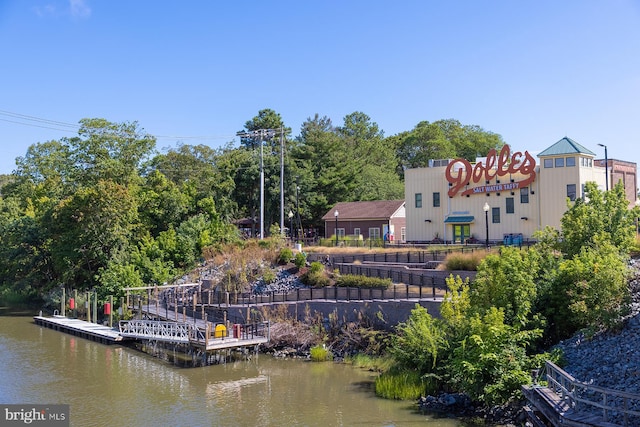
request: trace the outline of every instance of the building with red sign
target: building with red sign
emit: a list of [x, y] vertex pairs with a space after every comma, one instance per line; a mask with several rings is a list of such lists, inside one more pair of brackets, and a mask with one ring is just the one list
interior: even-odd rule
[[406, 242], [426, 242], [443, 240], [447, 242], [487, 241], [517, 244], [530, 238], [535, 231], [548, 226], [560, 229], [560, 219], [568, 207], [567, 203], [583, 196], [585, 182], [594, 181], [602, 189], [611, 188], [622, 180], [631, 208], [637, 200], [637, 167], [635, 163], [609, 159], [596, 159], [595, 153], [569, 138], [565, 137], [537, 155], [538, 160], [527, 151], [513, 151], [506, 145], [499, 150], [491, 150], [485, 158], [477, 158], [475, 164], [462, 159], [431, 160], [428, 167], [405, 170], [406, 226]]

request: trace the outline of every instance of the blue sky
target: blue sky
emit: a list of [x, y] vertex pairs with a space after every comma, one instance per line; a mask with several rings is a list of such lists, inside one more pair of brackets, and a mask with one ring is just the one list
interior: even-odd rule
[[296, 136], [302, 123], [317, 113], [340, 125], [346, 115], [358, 110], [367, 114], [388, 136], [413, 128], [418, 122], [452, 118], [499, 134], [515, 149], [539, 152], [567, 135], [602, 157], [600, 143], [608, 146], [609, 157], [640, 163], [640, 0], [490, 1], [466, 0], [436, 1], [234, 1], [0, 0], [0, 173], [10, 173], [31, 144], [75, 135], [75, 126], [81, 118], [98, 117], [116, 122], [137, 121], [146, 132], [158, 136], [158, 149], [184, 144], [205, 144], [215, 148], [235, 139], [235, 133], [261, 109], [271, 108], [280, 114]]

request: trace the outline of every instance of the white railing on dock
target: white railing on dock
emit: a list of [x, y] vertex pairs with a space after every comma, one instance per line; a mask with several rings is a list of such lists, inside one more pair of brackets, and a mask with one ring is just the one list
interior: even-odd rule
[[196, 335], [191, 331], [192, 325], [183, 322], [161, 321], [137, 320], [119, 321], [119, 328], [121, 336], [136, 338], [164, 341], [186, 343], [190, 342], [190, 337]]

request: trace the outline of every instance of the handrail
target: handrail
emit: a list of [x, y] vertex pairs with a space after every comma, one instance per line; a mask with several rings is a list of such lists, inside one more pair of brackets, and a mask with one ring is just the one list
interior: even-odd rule
[[595, 408], [597, 412], [601, 410], [604, 422], [608, 422], [616, 416], [622, 417], [623, 426], [627, 427], [637, 425], [638, 419], [631, 423], [630, 416], [640, 417], [640, 410], [633, 408], [640, 408], [640, 394], [631, 393], [592, 385], [578, 380], [550, 361], [546, 361], [545, 371], [547, 380], [550, 388], [568, 402], [569, 406], [577, 411], [585, 407]]

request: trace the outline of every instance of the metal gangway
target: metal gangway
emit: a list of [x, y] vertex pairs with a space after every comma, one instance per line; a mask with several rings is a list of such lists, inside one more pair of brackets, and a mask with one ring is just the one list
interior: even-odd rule
[[547, 360], [542, 378], [547, 384], [534, 384], [530, 386], [523, 386], [522, 390], [529, 403], [529, 407], [525, 409], [534, 426], [546, 426], [545, 420], [556, 427], [562, 426], [579, 427], [634, 427], [640, 425], [640, 394], [598, 387], [578, 380], [552, 362]]
[[182, 322], [133, 319], [135, 320], [125, 320], [119, 322], [119, 332], [122, 337], [140, 339], [177, 343], [189, 343], [193, 341], [204, 340], [205, 338], [197, 327], [190, 323]]

